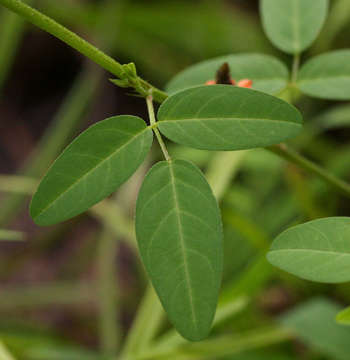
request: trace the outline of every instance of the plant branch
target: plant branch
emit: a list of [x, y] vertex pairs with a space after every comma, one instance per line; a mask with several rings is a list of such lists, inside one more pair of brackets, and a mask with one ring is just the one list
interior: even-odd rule
[[291, 75], [291, 83], [294, 84], [298, 81], [297, 80], [300, 64], [300, 54], [295, 54], [293, 60], [292, 70]]
[[152, 88], [154, 99], [159, 102], [164, 101], [167, 96], [165, 93], [160, 90], [155, 88], [145, 81], [129, 71], [128, 65], [122, 65], [112, 58], [76, 34], [44, 14], [19, 0], [0, 0], [0, 4], [13, 11], [41, 29], [61, 40], [87, 57], [123, 81], [125, 87], [132, 87], [142, 96], [146, 97]]
[[288, 148], [285, 144], [281, 144], [266, 148], [266, 149], [291, 162], [306, 170], [307, 171], [316, 175], [332, 186], [339, 192], [348, 197], [350, 197], [350, 186], [349, 184], [330, 173], [325, 169], [316, 164], [297, 153], [295, 150]]
[[150, 124], [157, 138], [159, 144], [166, 160], [169, 161], [171, 160], [165, 144], [157, 127], [153, 104], [153, 98], [150, 94], [146, 99], [147, 107], [150, 120]]

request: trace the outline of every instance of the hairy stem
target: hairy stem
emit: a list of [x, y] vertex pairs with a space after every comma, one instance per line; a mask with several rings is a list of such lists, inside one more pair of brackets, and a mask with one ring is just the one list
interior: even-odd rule
[[125, 70], [124, 66], [76, 34], [44, 14], [26, 4], [19, 0], [0, 0], [0, 4], [20, 15], [28, 21], [59, 39], [78, 51], [120, 79], [128, 81], [130, 87], [134, 87], [137, 92], [144, 97], [147, 94], [149, 89], [153, 89], [153, 96], [156, 101], [161, 102], [168, 96], [160, 90], [155, 88], [141, 78], [133, 76]]
[[316, 175], [322, 179], [327, 183], [335, 188], [339, 192], [348, 197], [350, 197], [350, 186], [349, 184], [330, 173], [325, 169], [321, 167], [297, 153], [295, 150], [291, 149], [284, 144], [279, 145], [275, 145], [266, 149], [270, 151], [285, 159], [310, 172]]

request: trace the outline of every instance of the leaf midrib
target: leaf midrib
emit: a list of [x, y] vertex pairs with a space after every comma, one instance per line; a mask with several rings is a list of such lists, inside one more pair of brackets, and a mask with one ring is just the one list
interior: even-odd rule
[[315, 253], [328, 254], [335, 255], [340, 256], [338, 255], [350, 256], [350, 251], [349, 253], [343, 252], [338, 252], [326, 250], [307, 249], [275, 249], [277, 250], [272, 249], [270, 252], [270, 254], [278, 252], [308, 252]]
[[150, 128], [146, 127], [145, 128], [140, 131], [141, 132], [136, 133], [134, 137], [133, 137], [122, 145], [123, 146], [119, 147], [100, 162], [71, 184], [66, 190], [61, 193], [45, 207], [34, 217], [36, 218], [40, 217], [43, 213], [49, 209], [63, 196], [81, 181], [107, 161], [135, 140], [147, 130]]
[[189, 297], [191, 308], [192, 320], [198, 334], [198, 328], [196, 315], [194, 310], [193, 297], [190, 277], [188, 267], [188, 262], [187, 255], [185, 247], [185, 242], [183, 237], [182, 226], [180, 215], [181, 210], [180, 210], [175, 182], [175, 177], [172, 163], [170, 160], [168, 163], [171, 183], [173, 192], [174, 202], [175, 208], [175, 212], [179, 228], [179, 233], [181, 249], [184, 261], [184, 267], [185, 273], [186, 283], [188, 290]]
[[238, 118], [230, 117], [210, 118], [202, 118], [198, 117], [200, 118], [183, 118], [173, 119], [159, 120], [159, 124], [168, 122], [177, 121], [191, 122], [202, 121], [219, 121], [223, 120], [242, 121], [273, 121], [275, 122], [293, 124], [298, 126], [302, 126], [302, 124], [301, 123], [288, 120], [264, 119], [266, 118]]
[[303, 83], [311, 82], [315, 81], [337, 79], [341, 79], [350, 80], [350, 75], [342, 75], [340, 76], [330, 76], [318, 77], [300, 78], [297, 82], [298, 84]]

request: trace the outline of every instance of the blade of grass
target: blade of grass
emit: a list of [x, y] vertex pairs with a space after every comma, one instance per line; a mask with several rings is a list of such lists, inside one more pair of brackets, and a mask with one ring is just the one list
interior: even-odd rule
[[[5, 10], [0, 13], [0, 52], [1, 56], [0, 67], [0, 90], [2, 89], [10, 71], [12, 65], [22, 38], [24, 32], [25, 24], [24, 19], [17, 15], [11, 12]], [[34, 1], [28, 0], [27, 3], [29, 4]]]
[[116, 266], [116, 257], [118, 245], [117, 238], [110, 231], [103, 229], [100, 237], [98, 240], [97, 263], [98, 274], [96, 279], [96, 283], [98, 291], [99, 317], [99, 326], [100, 344], [103, 355], [108, 356], [116, 355], [119, 347], [121, 331], [118, 310], [118, 296], [117, 292], [118, 286]]

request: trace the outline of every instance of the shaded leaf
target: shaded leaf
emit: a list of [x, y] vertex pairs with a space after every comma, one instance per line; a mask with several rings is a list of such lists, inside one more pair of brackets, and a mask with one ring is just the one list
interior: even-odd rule
[[53, 164], [41, 182], [32, 200], [30, 211], [32, 217], [38, 225], [51, 225], [68, 219], [83, 212], [96, 203], [108, 196], [130, 177], [145, 158], [150, 148], [153, 136], [151, 131], [142, 119], [131, 116], [116, 116], [97, 123], [85, 131], [70, 144]]
[[350, 100], [350, 50], [339, 50], [317, 56], [308, 61], [301, 69], [298, 79], [297, 85], [302, 92], [310, 96], [326, 99], [337, 100]]
[[215, 313], [222, 273], [222, 228], [221, 219], [217, 203], [206, 180], [198, 168], [189, 162], [181, 160], [159, 162], [148, 173], [141, 188], [137, 202], [136, 213], [136, 234], [143, 262], [170, 320], [181, 335], [190, 340], [196, 341], [204, 338], [208, 335]]
[[324, 298], [317, 298], [300, 305], [281, 317], [281, 321], [285, 326], [293, 331], [297, 337], [307, 345], [316, 350], [320, 353], [328, 356], [333, 360], [348, 360], [350, 351], [350, 328], [339, 325], [334, 321], [336, 314], [340, 311], [340, 306]]
[[319, 282], [332, 283], [337, 283], [350, 281], [350, 218], [342, 217], [334, 217], [315, 220], [290, 228], [282, 233], [275, 239], [267, 256], [270, 263], [288, 272], [305, 279]]
[[288, 78], [288, 71], [285, 65], [277, 59], [271, 56], [256, 54], [240, 54], [238, 55], [229, 55], [216, 58], [196, 64], [187, 68], [174, 77], [169, 83], [166, 88], [169, 93], [173, 93], [191, 87], [203, 85], [209, 80], [215, 79], [216, 72], [224, 62], [228, 62], [230, 69], [232, 78], [236, 80], [249, 79], [253, 80], [253, 89], [272, 94], [276, 94], [282, 90], [287, 84]]
[[216, 85], [214, 86], [204, 86], [192, 88], [179, 92], [168, 98], [161, 106], [158, 112], [158, 125], [161, 132], [167, 137], [177, 143], [200, 149], [211, 150], [239, 150], [266, 146], [278, 143], [297, 135], [302, 130], [302, 116], [296, 108], [277, 98], [254, 90], [225, 85]]
[[276, 47], [285, 52], [292, 54], [299, 54], [311, 45], [318, 36], [327, 16], [329, 0], [261, 0], [261, 13], [264, 30], [267, 36]]

